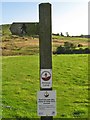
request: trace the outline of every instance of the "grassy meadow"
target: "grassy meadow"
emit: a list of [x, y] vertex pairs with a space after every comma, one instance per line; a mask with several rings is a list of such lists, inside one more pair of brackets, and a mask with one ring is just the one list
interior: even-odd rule
[[[34, 55], [30, 56], [7, 56], [3, 57], [3, 67], [2, 65], [3, 70], [2, 79], [3, 77], [2, 88], [2, 105], [3, 109], [2, 116], [4, 118], [37, 118], [37, 109], [36, 98], [36, 94], [39, 89], [39, 59], [38, 55]], [[81, 55], [63, 55], [53, 56], [53, 89], [57, 91], [57, 116], [54, 118], [87, 118], [88, 116], [88, 55], [83, 55], [79, 54]]]
[[[16, 118], [24, 118], [22, 119], [31, 118], [39, 118], [37, 115], [37, 102], [36, 104], [37, 97], [37, 93], [40, 89], [39, 70], [39, 41], [38, 37], [33, 38], [32, 36], [22, 36], [22, 37], [15, 35], [11, 35], [10, 31], [9, 30], [10, 25], [3, 25], [2, 28], [2, 37], [1, 35], [2, 43], [0, 40], [0, 45], [2, 49], [2, 59], [0, 56], [0, 58], [2, 62], [2, 111], [2, 118], [8, 118], [8, 119], [12, 118], [12, 120]], [[84, 118], [88, 118], [88, 106], [89, 101], [88, 92], [89, 88], [88, 77], [88, 54], [62, 54], [60, 55], [52, 55], [53, 80], [53, 90], [56, 90], [57, 96], [57, 116], [53, 117], [55, 118], [76, 118], [80, 118], [80, 119]], [[89, 42], [87, 38], [70, 37], [52, 36], [52, 51], [54, 51], [61, 45], [63, 46], [65, 41], [66, 42], [68, 41], [73, 43], [77, 46], [78, 44], [82, 44], [84, 48], [89, 46]]]

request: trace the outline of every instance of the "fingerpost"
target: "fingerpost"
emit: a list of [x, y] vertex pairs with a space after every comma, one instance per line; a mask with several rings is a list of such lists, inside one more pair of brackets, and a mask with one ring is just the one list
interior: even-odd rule
[[[43, 3], [39, 4], [39, 42], [40, 58], [40, 90], [43, 91], [52, 90], [52, 43], [51, 45], [52, 41], [52, 27], [51, 12], [51, 4], [49, 3]], [[44, 77], [44, 72], [46, 76], [47, 74], [47, 78], [50, 74], [51, 78], [49, 79], [51, 79], [49, 83], [45, 81], [46, 82], [42, 82], [41, 77]], [[53, 116], [41, 116], [41, 120], [53, 120]]]

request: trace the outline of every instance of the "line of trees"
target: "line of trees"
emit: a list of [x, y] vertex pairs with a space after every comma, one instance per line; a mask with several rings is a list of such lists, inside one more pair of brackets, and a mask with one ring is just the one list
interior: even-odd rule
[[85, 35], [81, 34], [80, 36], [70, 36], [68, 31], [67, 33], [66, 31], [66, 35], [63, 34], [63, 32], [59, 33], [54, 34], [54, 33], [51, 35], [60, 36], [65, 37], [63, 36], [72, 37], [77, 37], [86, 38], [90, 38], [90, 35]]
[[[54, 33], [51, 35], [60, 36], [64, 36], [64, 35], [61, 31], [60, 35], [59, 33], [55, 34]], [[66, 31], [66, 36], [69, 37], [69, 33], [67, 32]]]

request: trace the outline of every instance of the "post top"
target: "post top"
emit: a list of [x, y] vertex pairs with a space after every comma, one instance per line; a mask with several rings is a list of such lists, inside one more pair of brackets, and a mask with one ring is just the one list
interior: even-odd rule
[[49, 3], [41, 3], [38, 5], [51, 5], [51, 3], [47, 2]]

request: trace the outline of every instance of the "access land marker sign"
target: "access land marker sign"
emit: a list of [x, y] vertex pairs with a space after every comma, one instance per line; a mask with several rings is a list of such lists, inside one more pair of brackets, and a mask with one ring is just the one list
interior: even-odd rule
[[38, 114], [37, 112], [38, 116], [55, 116], [56, 114], [56, 91], [52, 90], [53, 91], [38, 91], [37, 94], [37, 103], [38, 107], [37, 105], [38, 111], [37, 109]]

